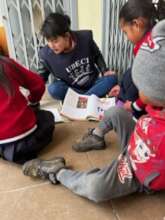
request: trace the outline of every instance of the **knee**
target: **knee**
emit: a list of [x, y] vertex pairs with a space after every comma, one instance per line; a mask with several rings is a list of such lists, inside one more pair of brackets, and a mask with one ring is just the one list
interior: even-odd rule
[[48, 91], [50, 95], [54, 98], [59, 100], [63, 100], [65, 96], [65, 92], [63, 88], [62, 90], [58, 85], [55, 84], [57, 83], [53, 83], [48, 86]]
[[117, 84], [117, 76], [114, 74], [115, 75], [105, 76], [105, 78], [104, 78], [107, 85], [109, 85], [113, 86]]
[[54, 98], [56, 98], [57, 89], [56, 86], [57, 85], [51, 84], [48, 86], [48, 91], [50, 95]]
[[104, 119], [106, 120], [110, 120], [114, 122], [119, 120], [123, 120], [128, 121], [131, 117], [132, 119], [132, 115], [127, 111], [123, 108], [115, 106], [108, 109], [108, 110], [104, 112]]

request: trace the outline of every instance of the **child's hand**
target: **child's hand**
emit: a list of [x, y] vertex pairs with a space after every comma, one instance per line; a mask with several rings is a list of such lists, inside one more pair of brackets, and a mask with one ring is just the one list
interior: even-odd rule
[[103, 75], [106, 76], [114, 75], [115, 73], [115, 71], [109, 70], [105, 72], [104, 71]]
[[124, 104], [123, 107], [124, 109], [130, 112], [132, 112], [131, 102], [132, 104], [132, 102], [127, 100]]
[[111, 97], [117, 97], [119, 95], [120, 91], [120, 87], [121, 86], [117, 85], [113, 87], [110, 91], [108, 95]]

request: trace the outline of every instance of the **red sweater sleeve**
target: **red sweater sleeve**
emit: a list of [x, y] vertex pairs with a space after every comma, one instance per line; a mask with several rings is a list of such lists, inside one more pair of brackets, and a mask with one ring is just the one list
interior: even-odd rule
[[132, 103], [132, 106], [133, 110], [140, 111], [144, 110], [146, 106], [146, 103], [145, 105], [139, 97], [137, 100]]
[[[28, 97], [29, 102], [34, 103], [39, 102], [45, 90], [45, 84], [43, 80], [38, 74], [31, 71], [21, 65], [12, 59], [10, 59], [13, 64], [13, 67], [12, 76], [9, 76], [15, 79], [19, 84], [21, 86], [28, 90], [29, 90], [30, 93]], [[19, 73], [20, 71], [20, 75]]]

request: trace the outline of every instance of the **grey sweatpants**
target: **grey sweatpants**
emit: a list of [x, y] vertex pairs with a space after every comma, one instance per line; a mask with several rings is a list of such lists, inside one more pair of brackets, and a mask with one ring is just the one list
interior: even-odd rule
[[[132, 173], [132, 169], [128, 160], [127, 153], [127, 144], [135, 125], [135, 123], [132, 119], [131, 115], [122, 108], [114, 107], [106, 111], [104, 118], [99, 124], [99, 128], [103, 129], [104, 134], [113, 129], [117, 132], [121, 145], [121, 153], [119, 158], [113, 161], [110, 165], [105, 167], [101, 169], [96, 168], [89, 171], [76, 171], [68, 169], [64, 169], [60, 170], [56, 177], [57, 177], [58, 181], [78, 195], [85, 197], [96, 202], [99, 202], [119, 197], [130, 194], [139, 190], [141, 186]], [[126, 169], [122, 170], [121, 166], [122, 162], [126, 164]]]

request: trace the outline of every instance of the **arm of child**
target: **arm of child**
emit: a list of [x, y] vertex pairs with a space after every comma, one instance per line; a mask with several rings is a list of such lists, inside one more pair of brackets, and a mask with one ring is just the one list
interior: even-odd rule
[[121, 86], [117, 85], [113, 87], [110, 91], [108, 95], [111, 97], [117, 97], [119, 95], [120, 91], [120, 87]]
[[143, 111], [144, 111], [144, 110], [146, 106], [146, 103], [145, 105], [139, 97], [136, 101], [132, 102], [131, 107], [133, 111], [139, 111], [137, 112]]
[[124, 103], [123, 107], [124, 109], [130, 112], [132, 112], [132, 102], [128, 100]]
[[139, 118], [144, 114], [146, 114], [145, 107], [146, 107], [146, 103], [145, 105], [139, 97], [136, 101], [132, 102], [131, 106], [132, 110], [132, 112], [134, 116], [137, 120]]
[[46, 47], [44, 47], [40, 49], [38, 54], [39, 58], [38, 70], [37, 71], [41, 77], [42, 77], [45, 82], [49, 81], [48, 80], [48, 78], [51, 72], [51, 69], [45, 59], [45, 55], [46, 57], [45, 53]]
[[104, 71], [104, 76], [116, 75], [115, 74], [117, 73], [115, 71], [109, 70], [105, 72]]
[[30, 70], [29, 70], [15, 61], [11, 59], [11, 64], [13, 64], [14, 69], [10, 72], [12, 72], [12, 78], [14, 78], [18, 82], [20, 86], [25, 88], [25, 89], [29, 90], [30, 94], [29, 93], [28, 99], [30, 103], [37, 104], [40, 100], [45, 90], [45, 84], [43, 80], [38, 74], [33, 72]]
[[38, 70], [37, 71], [42, 78], [43, 78], [44, 82], [47, 82], [48, 80], [48, 79], [50, 72], [48, 68], [47, 69], [47, 65], [43, 59], [39, 59], [39, 63]]

